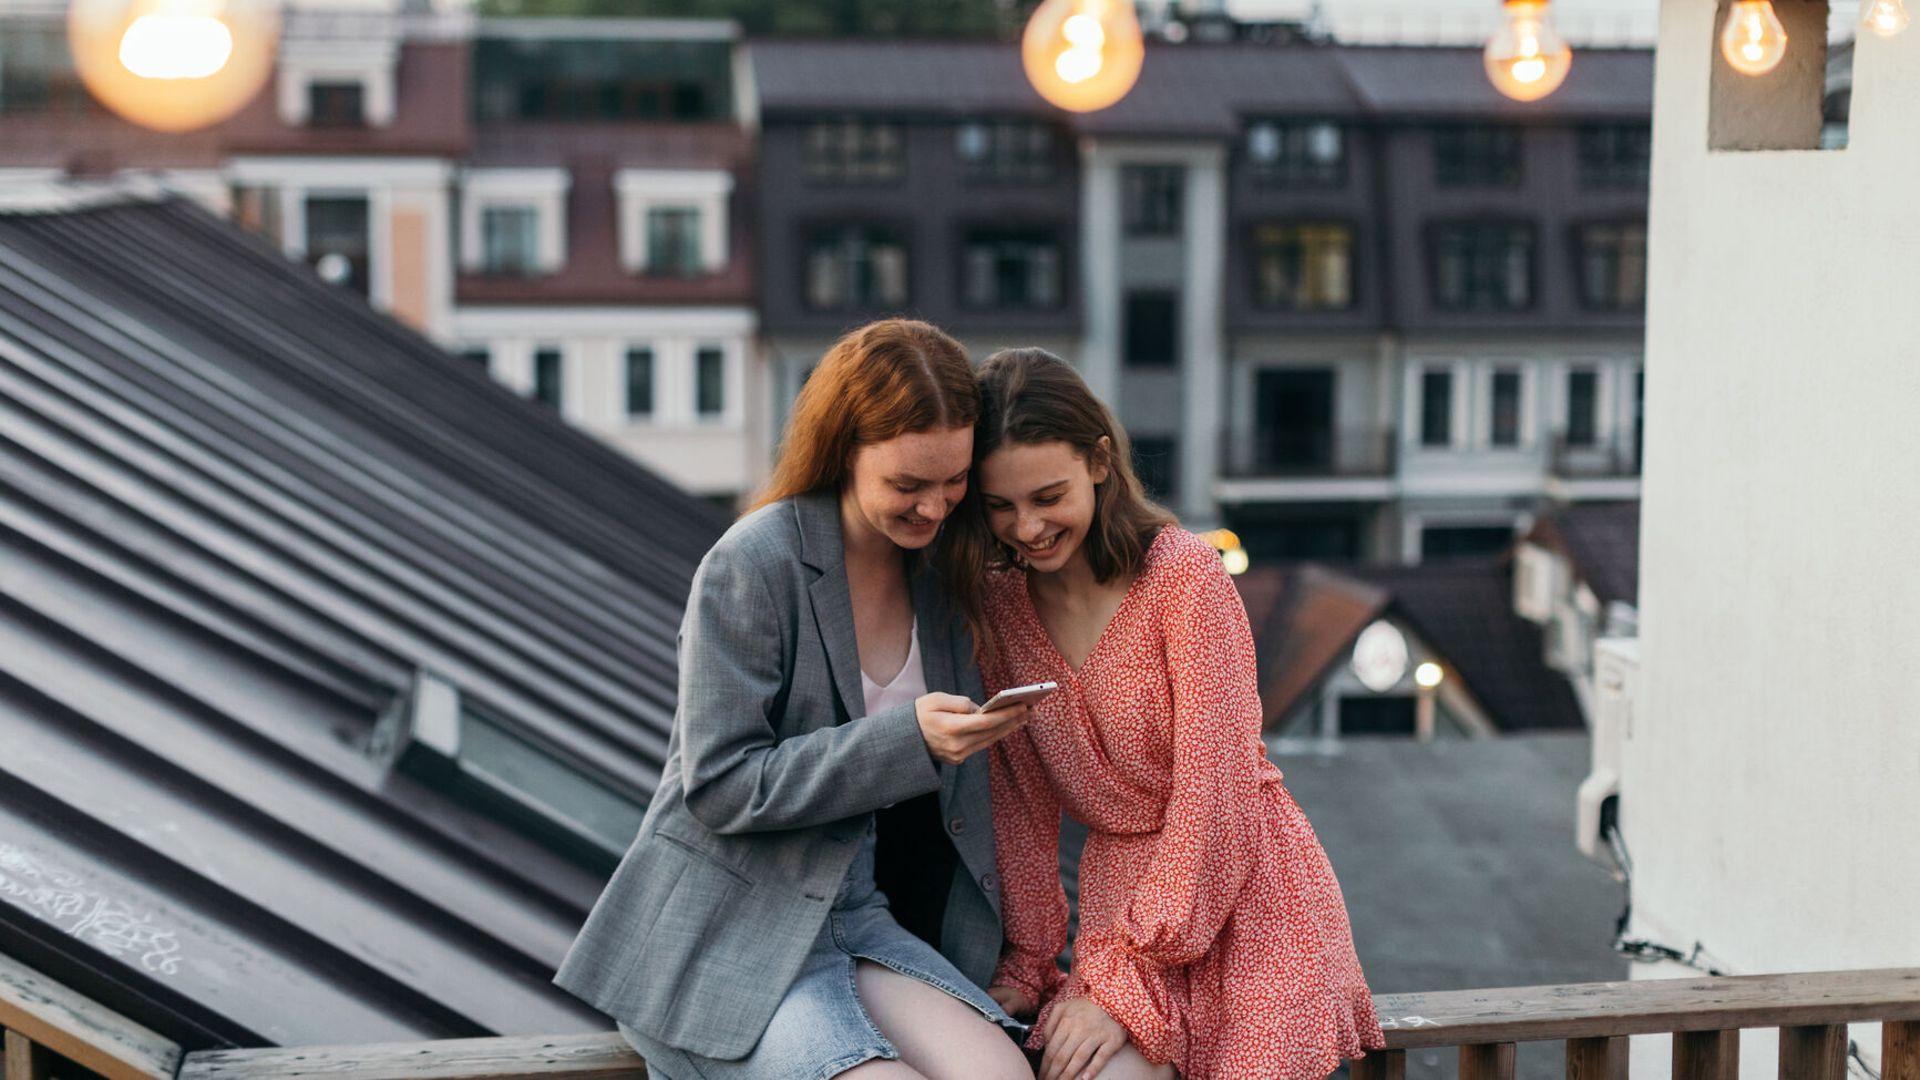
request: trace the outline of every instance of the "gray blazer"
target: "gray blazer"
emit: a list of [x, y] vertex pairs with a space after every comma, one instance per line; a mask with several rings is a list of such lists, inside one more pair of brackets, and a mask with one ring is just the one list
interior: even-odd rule
[[[866, 717], [836, 496], [828, 492], [776, 502], [738, 520], [704, 558], [694, 578], [680, 636], [678, 709], [661, 782], [636, 836], [552, 981], [596, 1008], [663, 1043], [716, 1059], [743, 1057], [756, 1044], [816, 937], [873, 810], [938, 791], [941, 820], [958, 853], [941, 920], [939, 948], [963, 973], [984, 987], [997, 961], [1002, 939], [984, 753], [955, 768], [934, 761], [923, 741], [911, 703]], [[969, 639], [930, 570], [911, 582], [922, 660], [928, 688], [983, 698]]]

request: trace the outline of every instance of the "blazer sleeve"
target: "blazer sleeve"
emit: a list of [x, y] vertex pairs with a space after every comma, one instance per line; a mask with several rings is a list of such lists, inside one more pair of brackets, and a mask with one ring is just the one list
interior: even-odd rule
[[745, 551], [724, 543], [708, 553], [696, 573], [680, 635], [678, 722], [687, 807], [694, 817], [718, 834], [747, 833], [808, 827], [844, 819], [940, 789], [941, 780], [910, 703], [857, 720], [782, 739], [776, 734], [792, 673], [784, 667], [795, 651], [785, 646], [782, 628], [803, 622], [786, 618]]

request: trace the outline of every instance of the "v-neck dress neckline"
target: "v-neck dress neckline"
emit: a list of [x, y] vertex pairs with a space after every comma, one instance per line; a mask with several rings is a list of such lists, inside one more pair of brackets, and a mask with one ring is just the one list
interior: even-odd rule
[[1155, 552], [1172, 526], [1163, 526], [1150, 542], [1140, 568], [1087, 654], [1076, 668], [1054, 640], [1040, 616], [1031, 594], [1029, 580], [1022, 580], [1018, 590], [1026, 616], [1030, 621], [1032, 628], [1050, 654], [1053, 662], [1076, 683], [1101, 654], [1108, 641], [1124, 627], [1124, 619], [1143, 590], [1142, 583], [1152, 572]]

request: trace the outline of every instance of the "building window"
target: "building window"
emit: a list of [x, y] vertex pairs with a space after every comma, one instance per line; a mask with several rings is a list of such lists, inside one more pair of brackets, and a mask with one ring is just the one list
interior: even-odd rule
[[1347, 178], [1347, 143], [1345, 129], [1333, 121], [1285, 122], [1262, 121], [1252, 124], [1247, 131], [1246, 148], [1254, 179], [1263, 184], [1285, 187], [1335, 187], [1343, 185]]
[[807, 240], [805, 273], [807, 306], [815, 310], [864, 310], [902, 307], [908, 300], [908, 249], [902, 230], [879, 226], [857, 226], [816, 232]]
[[1492, 389], [1491, 444], [1497, 447], [1515, 447], [1519, 445], [1521, 432], [1522, 376], [1518, 369], [1500, 368], [1492, 373]]
[[695, 358], [696, 390], [696, 414], [703, 419], [714, 419], [722, 416], [725, 410], [725, 377], [724, 352], [719, 346], [703, 346], [697, 349]]
[[1422, 528], [1421, 537], [1421, 555], [1422, 559], [1489, 555], [1503, 553], [1513, 543], [1514, 531], [1510, 525], [1489, 526], [1443, 526]]
[[1567, 417], [1566, 440], [1568, 445], [1576, 447], [1591, 447], [1597, 443], [1597, 372], [1589, 367], [1569, 371], [1567, 386]]
[[653, 416], [655, 405], [654, 374], [654, 354], [652, 348], [635, 346], [627, 349], [625, 359], [626, 389], [626, 412], [631, 419], [648, 419]]
[[1256, 303], [1263, 308], [1294, 310], [1333, 310], [1349, 308], [1353, 301], [1353, 231], [1348, 225], [1328, 223], [1261, 224], [1255, 231], [1256, 271]]
[[1062, 263], [1059, 243], [1051, 236], [1033, 233], [982, 231], [968, 235], [964, 249], [963, 299], [968, 308], [1051, 309], [1060, 305], [1062, 294]]
[[1518, 187], [1522, 178], [1522, 145], [1519, 128], [1495, 125], [1457, 125], [1436, 129], [1433, 134], [1436, 184], [1442, 187]]
[[1647, 226], [1642, 222], [1587, 224], [1577, 229], [1575, 243], [1578, 258], [1581, 302], [1587, 309], [1610, 311], [1636, 311], [1644, 308], [1647, 282]]
[[1149, 497], [1163, 503], [1173, 501], [1178, 473], [1174, 463], [1177, 447], [1175, 438], [1160, 436], [1143, 436], [1132, 439], [1132, 453], [1136, 474]]
[[481, 271], [490, 274], [531, 276], [537, 272], [539, 265], [539, 213], [533, 206], [488, 206], [481, 209], [482, 249]]
[[687, 277], [699, 275], [704, 267], [700, 245], [701, 222], [699, 209], [691, 207], [663, 207], [649, 207], [646, 218], [648, 273], [653, 275]]
[[305, 202], [306, 257], [323, 281], [348, 288], [362, 296], [369, 296], [370, 278], [369, 202], [366, 197], [310, 197]]
[[1170, 367], [1178, 364], [1178, 295], [1172, 292], [1162, 291], [1142, 291], [1127, 294], [1125, 308], [1125, 356], [1127, 365], [1143, 367]]
[[544, 347], [536, 350], [534, 357], [533, 390], [532, 395], [534, 400], [558, 411], [562, 408], [563, 382], [563, 354], [558, 347]]
[[733, 117], [736, 46], [736, 42], [677, 40], [673, 34], [654, 40], [615, 39], [612, 35], [545, 40], [513, 35], [477, 38], [472, 45], [472, 91], [475, 114], [481, 122], [635, 120], [726, 121]]
[[1535, 230], [1531, 224], [1496, 221], [1443, 223], [1432, 230], [1432, 295], [1435, 306], [1445, 311], [1514, 311], [1529, 308], [1533, 300]]
[[318, 127], [362, 127], [366, 126], [365, 103], [365, 85], [359, 82], [313, 82], [308, 85], [308, 125]]
[[1136, 165], [1124, 167], [1122, 174], [1126, 232], [1139, 236], [1176, 236], [1181, 228], [1184, 187], [1184, 168], [1178, 165]]
[[491, 359], [490, 349], [483, 345], [476, 345], [462, 348], [459, 353], [461, 358], [473, 364], [483, 371], [489, 370]]
[[1049, 124], [1027, 121], [964, 122], [956, 130], [956, 152], [967, 180], [977, 182], [1043, 183], [1053, 179], [1059, 154], [1057, 133]]
[[812, 180], [842, 183], [891, 183], [902, 179], [905, 166], [905, 143], [901, 127], [894, 123], [855, 119], [814, 123], [806, 131], [804, 161], [805, 174]]
[[1651, 131], [1648, 124], [1605, 124], [1583, 126], [1578, 131], [1578, 171], [1581, 184], [1589, 188], [1644, 189], [1650, 185]]
[[1452, 373], [1444, 370], [1430, 370], [1422, 374], [1421, 395], [1420, 442], [1425, 447], [1445, 447], [1451, 444], [1452, 394]]

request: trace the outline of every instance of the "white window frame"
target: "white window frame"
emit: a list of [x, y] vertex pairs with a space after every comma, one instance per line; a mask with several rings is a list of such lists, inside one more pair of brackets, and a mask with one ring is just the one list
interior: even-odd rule
[[[1475, 419], [1473, 430], [1475, 446], [1498, 453], [1519, 453], [1532, 451], [1538, 447], [1537, 429], [1538, 425], [1537, 383], [1539, 362], [1524, 358], [1498, 358], [1480, 362], [1481, 371], [1473, 384], [1476, 388]], [[1494, 409], [1494, 378], [1502, 370], [1516, 371], [1519, 377], [1519, 408], [1517, 441], [1510, 445], [1496, 444], [1493, 439]]]
[[277, 74], [276, 112], [283, 123], [292, 126], [306, 126], [310, 121], [310, 89], [314, 83], [356, 83], [362, 86], [364, 119], [368, 127], [383, 128], [393, 124], [396, 113], [396, 70], [399, 52], [399, 40], [289, 40], [283, 43]]
[[[1429, 359], [1415, 361], [1407, 365], [1406, 399], [1407, 403], [1402, 444], [1404, 451], [1409, 454], [1438, 454], [1463, 449], [1470, 445], [1472, 412], [1471, 403], [1473, 382], [1470, 363], [1453, 359]], [[1444, 371], [1450, 375], [1449, 440], [1445, 445], [1428, 445], [1423, 440], [1423, 380], [1428, 371]]]
[[699, 216], [702, 268], [708, 273], [716, 273], [727, 267], [730, 239], [728, 205], [734, 186], [734, 176], [725, 170], [663, 169], [621, 169], [613, 176], [618, 205], [620, 262], [627, 273], [645, 274], [650, 261], [646, 223], [650, 209], [684, 208], [694, 210]]
[[533, 207], [536, 216], [538, 237], [536, 272], [547, 275], [559, 271], [566, 262], [566, 198], [572, 182], [567, 169], [555, 167], [518, 169], [469, 169], [463, 174], [460, 216], [460, 269], [467, 273], [484, 273], [483, 212], [489, 208]]

